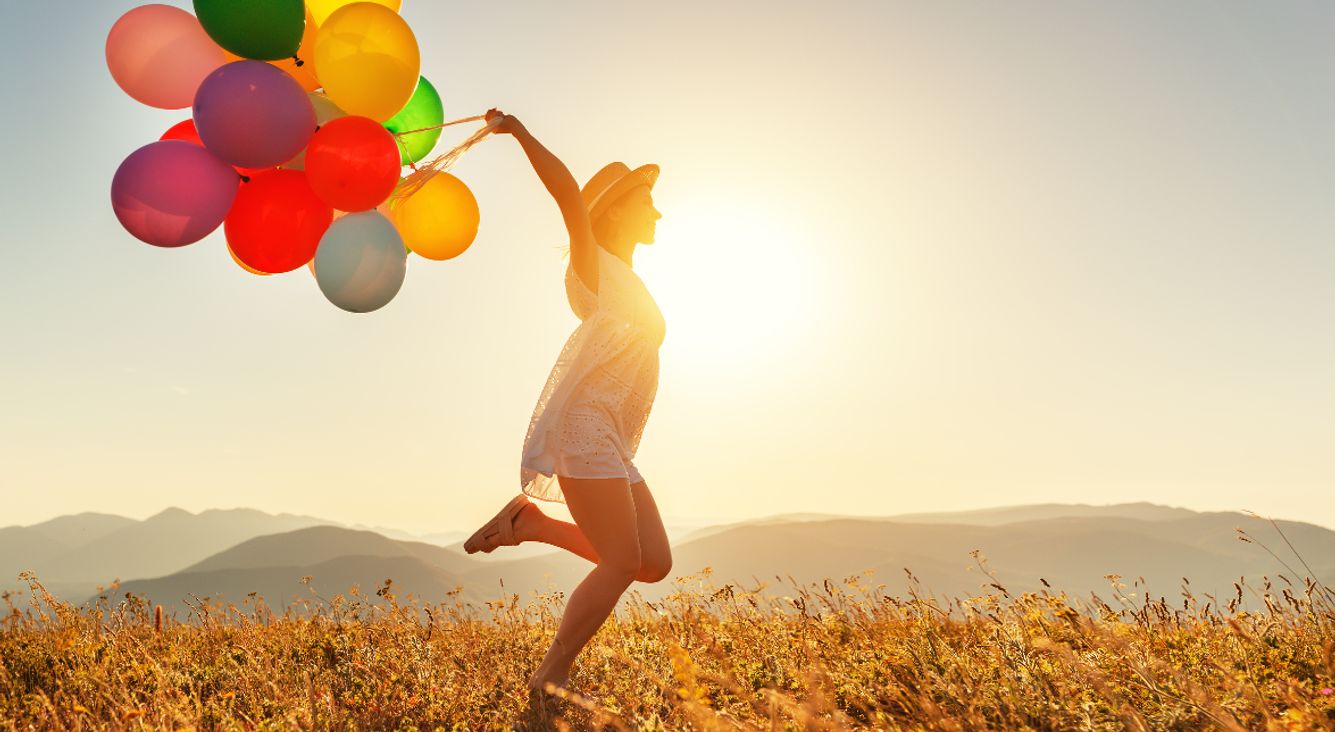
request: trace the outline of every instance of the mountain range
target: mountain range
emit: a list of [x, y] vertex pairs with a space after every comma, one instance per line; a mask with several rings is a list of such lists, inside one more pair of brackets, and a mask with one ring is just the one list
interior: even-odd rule
[[[796, 595], [798, 588], [855, 578], [883, 593], [906, 597], [914, 576], [915, 592], [943, 600], [983, 594], [993, 580], [1013, 595], [1050, 588], [1076, 599], [1096, 595], [1113, 604], [1109, 575], [1120, 575], [1124, 593], [1160, 598], [1179, 608], [1184, 581], [1203, 605], [1213, 594], [1216, 606], [1232, 597], [1239, 579], [1256, 588], [1268, 576], [1280, 590], [1286, 578], [1300, 595], [1304, 576], [1335, 584], [1335, 531], [1302, 521], [1270, 521], [1237, 512], [1201, 512], [1143, 502], [1096, 506], [1084, 504], [1037, 504], [955, 512], [859, 517], [809, 513], [780, 515], [707, 527], [676, 526], [672, 536], [674, 568], [666, 581], [631, 586], [643, 599], [657, 603], [695, 580], [707, 566], [713, 586], [732, 584], [770, 598]], [[542, 544], [503, 547], [490, 554], [464, 555], [458, 535], [446, 546], [395, 530], [356, 528], [313, 517], [241, 509], [188, 512], [172, 507], [143, 521], [93, 512], [64, 516], [37, 525], [0, 528], [0, 588], [21, 594], [27, 587], [16, 575], [30, 568], [53, 594], [73, 602], [120, 601], [127, 592], [144, 597], [185, 619], [202, 597], [243, 606], [255, 592], [277, 613], [298, 597], [323, 602], [355, 586], [369, 596], [391, 579], [394, 594], [431, 603], [485, 603], [540, 592], [570, 592], [593, 566], [582, 558]], [[1263, 608], [1258, 594], [1247, 593], [1242, 608]], [[1241, 541], [1240, 528], [1254, 541]]]

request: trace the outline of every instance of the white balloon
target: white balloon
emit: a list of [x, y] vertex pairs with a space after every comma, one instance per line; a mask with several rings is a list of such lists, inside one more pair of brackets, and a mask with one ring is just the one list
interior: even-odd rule
[[407, 253], [401, 237], [390, 221], [376, 209], [345, 215], [332, 223], [322, 237], [313, 261], [316, 280], [322, 292], [330, 302], [347, 311], [361, 313], [377, 310], [392, 300], [400, 289], [405, 278]]

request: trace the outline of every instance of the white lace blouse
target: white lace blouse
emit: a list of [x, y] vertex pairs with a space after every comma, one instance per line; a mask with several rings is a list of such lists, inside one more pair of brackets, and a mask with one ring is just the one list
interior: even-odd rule
[[582, 321], [567, 341], [549, 375], [533, 413], [523, 447], [520, 475], [521, 490], [532, 498], [565, 503], [565, 499], [554, 473], [559, 445], [556, 432], [568, 407], [591, 399], [619, 405], [617, 424], [622, 444], [633, 458], [653, 402], [658, 386], [658, 351], [665, 335], [665, 323], [660, 310], [640, 278], [624, 261], [599, 246], [598, 293], [592, 293], [574, 271], [572, 263], [566, 268], [565, 283], [568, 301], [575, 315]]

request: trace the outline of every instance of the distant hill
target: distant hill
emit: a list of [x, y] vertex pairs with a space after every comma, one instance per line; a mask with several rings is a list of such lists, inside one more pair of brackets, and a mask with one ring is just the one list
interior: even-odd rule
[[[457, 597], [480, 605], [503, 594], [502, 575], [507, 589], [543, 585], [544, 575], [564, 566], [561, 576], [574, 576], [580, 563], [586, 575], [592, 564], [561, 552], [562, 557], [482, 561], [453, 550], [422, 542], [397, 541], [373, 532], [330, 526], [315, 526], [277, 534], [255, 537], [170, 575], [121, 583], [115, 596], [130, 592], [148, 597], [170, 610], [187, 612], [188, 593], [215, 596], [239, 604], [249, 591], [259, 592], [278, 613], [283, 602], [275, 592], [288, 599], [307, 590], [297, 582], [305, 574], [313, 577], [311, 585], [328, 598], [346, 591], [354, 581], [366, 592], [369, 583], [378, 588], [386, 579], [393, 579], [396, 595], [412, 591], [432, 602], [444, 601], [447, 593], [461, 583], [468, 590]], [[89, 601], [101, 596], [94, 592]]]
[[[174, 506], [139, 522], [132, 519], [83, 514], [63, 517], [29, 527], [0, 530], [0, 544], [13, 545], [11, 551], [0, 552], [0, 588], [22, 587], [15, 577], [21, 570], [32, 569], [49, 588], [92, 590], [117, 578], [155, 577], [172, 573], [255, 536], [330, 522], [313, 517], [288, 514], [273, 515], [252, 509], [213, 509], [194, 514]], [[74, 537], [82, 534], [92, 539], [72, 546], [53, 540], [49, 536]], [[27, 539], [39, 534], [45, 541]]]
[[69, 550], [68, 545], [31, 528], [14, 526], [0, 529], [0, 569], [4, 582], [0, 582], [0, 587], [4, 587], [9, 582], [16, 581], [16, 576], [24, 570], [38, 569], [46, 558], [58, 555]]
[[[1302, 581], [1257, 545], [1239, 542], [1236, 526], [1264, 542], [1302, 575], [1303, 568], [1268, 522], [1244, 514], [1211, 513], [1166, 520], [1078, 516], [1026, 521], [994, 526], [850, 519], [736, 527], [685, 544], [674, 551], [677, 568], [712, 565], [717, 582], [755, 578], [768, 581], [777, 573], [805, 582], [850, 576], [866, 568], [875, 568], [875, 583], [886, 582], [888, 591], [902, 595], [909, 587], [905, 566], [920, 579], [925, 590], [943, 597], [976, 594], [989, 579], [968, 553], [977, 548], [993, 573], [1013, 595], [1042, 589], [1041, 578], [1072, 596], [1087, 596], [1091, 591], [1110, 599], [1108, 574], [1121, 574], [1128, 591], [1178, 598], [1183, 576], [1189, 578], [1194, 593], [1211, 592], [1223, 598], [1233, 594], [1232, 583], [1244, 574], [1258, 585], [1263, 574], [1275, 579], [1282, 571], [1300, 588]], [[1323, 583], [1335, 584], [1335, 532], [1309, 523], [1277, 522]], [[1131, 587], [1143, 575], [1145, 588]]]
[[91, 542], [137, 522], [124, 516], [93, 512], [84, 512], [79, 514], [60, 516], [25, 528], [41, 534], [69, 548], [73, 548]]
[[[352, 555], [307, 565], [182, 572], [159, 578], [122, 582], [114, 596], [104, 593], [113, 604], [129, 592], [163, 605], [169, 616], [174, 613], [179, 620], [186, 620], [191, 612], [190, 603], [198, 604], [197, 598], [208, 598], [225, 606], [230, 602], [243, 611], [254, 611], [256, 602], [247, 602], [248, 593], [256, 592], [275, 614], [282, 615], [285, 608], [299, 598], [306, 598], [313, 604], [329, 601], [338, 593], [350, 598], [349, 588], [356, 586], [359, 592], [372, 599], [387, 579], [392, 579], [391, 591], [402, 600], [409, 600], [409, 593], [428, 602], [442, 602], [460, 583], [456, 576], [419, 558], [408, 556], [358, 556]], [[480, 593], [464, 588], [458, 597], [462, 601], [482, 605], [487, 600]], [[308, 585], [300, 581], [305, 575], [313, 578]], [[99, 596], [95, 595], [87, 601], [96, 602]]]
[[356, 530], [333, 526], [315, 526], [282, 533], [255, 537], [185, 568], [182, 572], [204, 572], [228, 569], [252, 569], [277, 565], [304, 566], [321, 563], [343, 556], [354, 555], [380, 557], [413, 557], [452, 573], [461, 574], [475, 569], [478, 563], [469, 557], [432, 544], [421, 542], [394, 540], [372, 531]]
[[[1178, 606], [1184, 576], [1202, 604], [1210, 592], [1221, 603], [1234, 595], [1233, 582], [1243, 575], [1256, 587], [1264, 574], [1281, 587], [1280, 572], [1301, 589], [1304, 570], [1268, 521], [1233, 512], [1201, 513], [1146, 504], [1125, 504], [1101, 516], [1089, 506], [1072, 506], [1072, 515], [1053, 515], [1055, 506], [1009, 507], [1003, 512], [1017, 521], [999, 522], [995, 513], [962, 512], [968, 521], [952, 523], [879, 518], [819, 518], [809, 515], [790, 521], [771, 519], [737, 523], [673, 545], [674, 568], [667, 582], [631, 585], [644, 599], [656, 603], [680, 588], [674, 580], [710, 567], [714, 586], [733, 583], [774, 598], [795, 594], [791, 582], [804, 586], [873, 572], [861, 581], [890, 595], [907, 596], [910, 586], [906, 568], [918, 579], [917, 592], [949, 600], [983, 593], [992, 580], [969, 553], [977, 549], [987, 569], [1012, 595], [1043, 590], [1042, 580], [1072, 598], [1088, 599], [1091, 592], [1113, 603], [1108, 574], [1120, 574], [1124, 593], [1165, 598]], [[413, 591], [428, 602], [442, 602], [456, 585], [464, 588], [458, 599], [473, 603], [558, 590], [568, 594], [593, 566], [588, 561], [565, 552], [523, 557], [509, 548], [471, 556], [423, 542], [396, 541], [372, 532], [318, 525], [249, 539], [168, 576], [122, 583], [121, 591], [133, 591], [169, 608], [184, 609], [185, 593], [225, 597], [238, 604], [248, 591], [259, 591], [274, 606], [305, 588], [294, 586], [303, 575], [313, 575], [312, 585], [329, 598], [356, 582], [364, 589], [393, 577], [394, 586]], [[1335, 584], [1335, 531], [1300, 522], [1277, 522], [1323, 583]], [[1239, 542], [1236, 526], [1270, 547], [1296, 570], [1293, 574], [1256, 543]], [[1243, 608], [1257, 609], [1258, 598], [1245, 595]]]
[[961, 523], [981, 525], [995, 525], [1055, 518], [1088, 517], [1118, 517], [1138, 519], [1148, 521], [1160, 521], [1190, 517], [1198, 513], [1189, 509], [1160, 505], [1147, 502], [1133, 502], [1107, 505], [1073, 504], [1052, 503], [1008, 506], [953, 512], [917, 513], [899, 514], [885, 517], [894, 521], [917, 523]]
[[882, 516], [853, 516], [824, 513], [790, 513], [704, 527], [683, 536], [685, 540], [698, 539], [740, 525], [768, 525], [799, 522], [824, 521], [851, 518], [867, 520], [882, 520], [913, 523], [948, 523], [992, 526], [1041, 519], [1082, 516], [1135, 518], [1153, 521], [1187, 517], [1197, 513], [1189, 509], [1165, 506], [1144, 502], [1107, 505], [1071, 504], [1054, 503], [1006, 506], [953, 512], [911, 513]]

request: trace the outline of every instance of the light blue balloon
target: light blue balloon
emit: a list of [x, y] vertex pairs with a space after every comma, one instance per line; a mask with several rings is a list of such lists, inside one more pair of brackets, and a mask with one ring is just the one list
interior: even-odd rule
[[407, 251], [400, 235], [389, 220], [375, 209], [345, 215], [331, 224], [321, 239], [314, 260], [315, 276], [321, 291], [331, 303], [349, 312], [362, 313], [377, 310], [393, 300], [405, 280]]

